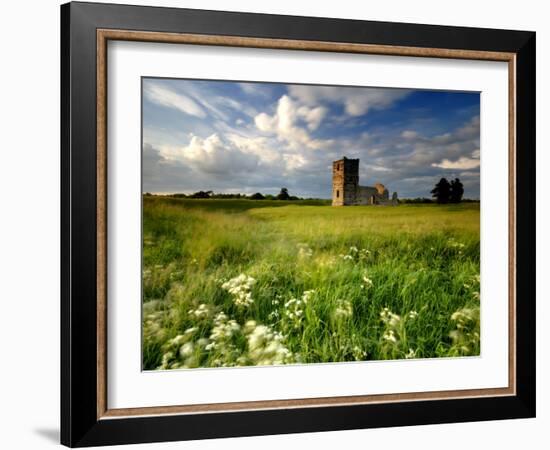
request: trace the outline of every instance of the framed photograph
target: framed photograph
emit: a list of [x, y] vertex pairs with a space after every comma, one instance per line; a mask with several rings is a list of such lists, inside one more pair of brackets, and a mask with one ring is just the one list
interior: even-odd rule
[[70, 447], [535, 417], [535, 36], [533, 32], [70, 2], [61, 7], [62, 215], [61, 442]]

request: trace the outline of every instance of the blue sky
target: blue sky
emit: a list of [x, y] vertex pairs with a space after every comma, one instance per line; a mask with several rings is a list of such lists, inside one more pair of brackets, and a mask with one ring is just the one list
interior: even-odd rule
[[479, 122], [479, 94], [460, 92], [243, 82], [143, 78], [143, 191], [156, 193], [191, 192], [202, 190], [230, 193], [278, 193], [281, 187], [287, 187], [292, 196], [330, 198], [332, 161], [343, 157], [360, 158], [360, 185], [370, 185], [379, 182], [401, 197], [430, 197], [429, 192], [441, 177], [460, 178], [465, 187], [465, 197], [479, 198], [480, 131]]

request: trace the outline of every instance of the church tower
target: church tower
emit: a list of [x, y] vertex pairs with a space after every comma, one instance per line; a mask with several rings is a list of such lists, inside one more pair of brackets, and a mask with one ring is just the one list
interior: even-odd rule
[[352, 205], [356, 203], [357, 188], [359, 183], [359, 159], [349, 159], [345, 157], [343, 159], [333, 162], [332, 193], [332, 205], [337, 206]]

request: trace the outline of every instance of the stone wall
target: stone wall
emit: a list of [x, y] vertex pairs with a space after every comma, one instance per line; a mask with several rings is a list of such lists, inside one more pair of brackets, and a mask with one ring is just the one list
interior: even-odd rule
[[388, 191], [383, 184], [377, 183], [373, 186], [359, 186], [359, 159], [349, 159], [345, 158], [333, 162], [333, 167], [332, 206], [360, 205], [386, 205], [397, 204], [397, 193], [393, 194], [392, 200], [390, 200]]
[[359, 178], [359, 159], [349, 159], [345, 158], [341, 160], [333, 162], [333, 190], [332, 194], [333, 202], [333, 206], [351, 205], [356, 204], [357, 189]]

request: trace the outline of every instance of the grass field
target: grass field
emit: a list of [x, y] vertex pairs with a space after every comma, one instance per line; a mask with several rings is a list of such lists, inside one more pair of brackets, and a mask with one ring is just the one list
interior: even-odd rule
[[208, 367], [461, 356], [479, 354], [479, 204], [439, 205], [401, 205], [397, 207], [331, 207], [328, 202], [176, 199], [144, 196], [143, 213], [143, 366], [145, 370]]

